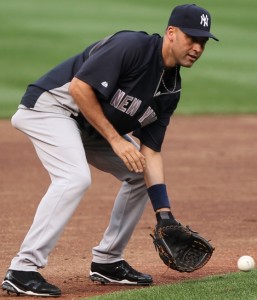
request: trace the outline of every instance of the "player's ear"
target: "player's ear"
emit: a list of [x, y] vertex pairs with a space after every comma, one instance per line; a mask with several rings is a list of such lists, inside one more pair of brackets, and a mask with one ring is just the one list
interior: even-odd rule
[[173, 26], [168, 26], [166, 30], [166, 35], [169, 40], [172, 41], [174, 37], [174, 32], [175, 34], [176, 28]]

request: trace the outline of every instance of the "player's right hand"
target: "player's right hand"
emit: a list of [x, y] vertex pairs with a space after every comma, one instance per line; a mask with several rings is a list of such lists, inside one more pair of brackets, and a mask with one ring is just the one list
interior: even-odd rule
[[146, 165], [145, 158], [141, 152], [137, 150], [137, 148], [132, 144], [120, 136], [111, 141], [111, 145], [115, 153], [119, 156], [130, 171], [133, 171], [137, 173], [141, 173], [143, 172]]

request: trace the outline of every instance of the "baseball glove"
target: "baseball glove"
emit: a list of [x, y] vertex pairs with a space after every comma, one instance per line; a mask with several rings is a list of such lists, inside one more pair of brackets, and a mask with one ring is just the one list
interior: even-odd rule
[[151, 235], [155, 247], [158, 252], [161, 259], [169, 268], [176, 270], [180, 272], [192, 272], [204, 266], [208, 262], [212, 255], [214, 248], [207, 240], [202, 237], [196, 232], [192, 231], [188, 226], [185, 227], [179, 223], [175, 222], [171, 223], [163, 222], [157, 224]]

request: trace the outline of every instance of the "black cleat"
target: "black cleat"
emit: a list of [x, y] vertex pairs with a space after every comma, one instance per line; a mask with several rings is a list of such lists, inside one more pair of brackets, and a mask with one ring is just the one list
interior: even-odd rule
[[102, 284], [113, 283], [132, 285], [140, 285], [142, 286], [147, 285], [151, 285], [153, 282], [152, 277], [149, 275], [141, 273], [133, 269], [125, 260], [122, 260], [117, 262], [108, 264], [104, 264], [96, 263], [92, 262], [91, 266], [90, 275], [90, 280], [95, 281], [102, 283]]
[[10, 293], [14, 293], [18, 295], [40, 296], [41, 297], [57, 297], [61, 295], [61, 290], [57, 287], [48, 283], [43, 277], [40, 273], [32, 271], [24, 271], [8, 270], [4, 279], [2, 283], [2, 289]]

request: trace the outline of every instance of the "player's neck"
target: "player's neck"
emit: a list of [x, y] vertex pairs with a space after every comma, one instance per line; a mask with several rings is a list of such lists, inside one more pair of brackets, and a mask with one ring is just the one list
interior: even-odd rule
[[164, 63], [165, 68], [172, 68], [176, 66], [176, 62], [174, 56], [172, 52], [172, 48], [170, 44], [171, 42], [164, 36], [163, 40], [162, 51], [163, 65]]

